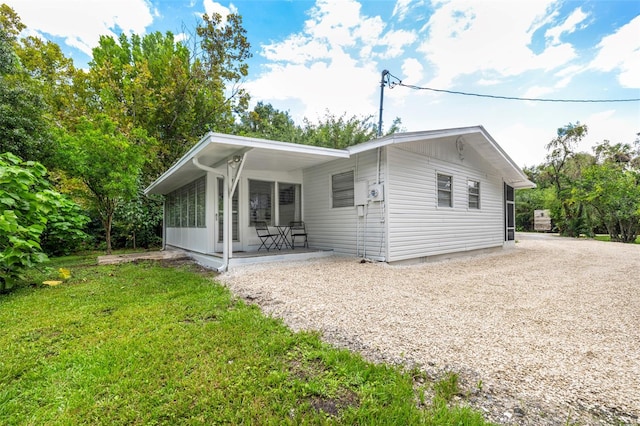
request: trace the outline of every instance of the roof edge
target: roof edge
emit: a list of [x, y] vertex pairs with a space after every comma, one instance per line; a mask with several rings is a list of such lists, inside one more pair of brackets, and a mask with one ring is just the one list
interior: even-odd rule
[[144, 191], [145, 195], [149, 194], [156, 187], [193, 158], [208, 145], [218, 142], [240, 147], [272, 149], [293, 152], [333, 156], [337, 158], [348, 158], [350, 154], [347, 150], [322, 147], [263, 139], [243, 136], [225, 134], [212, 132], [208, 132], [190, 149], [177, 161], [148, 186]]

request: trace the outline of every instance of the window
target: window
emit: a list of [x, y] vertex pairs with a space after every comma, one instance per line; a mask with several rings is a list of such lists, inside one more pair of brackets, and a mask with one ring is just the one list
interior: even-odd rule
[[286, 225], [293, 221], [301, 221], [301, 184], [278, 183], [279, 222], [280, 225]]
[[332, 175], [332, 207], [334, 208], [354, 206], [354, 172], [352, 171]]
[[514, 188], [504, 183], [504, 191], [505, 213], [505, 241], [511, 241], [515, 240], [515, 209], [514, 192]]
[[206, 181], [204, 177], [196, 181], [196, 194], [195, 218], [195, 222], [198, 227], [206, 227], [206, 212], [205, 208], [206, 190]]
[[438, 207], [452, 207], [452, 177], [448, 175], [441, 174], [437, 174], [437, 189], [438, 203]]
[[206, 210], [205, 206], [206, 200], [206, 181], [204, 176], [168, 194], [166, 198], [167, 227], [200, 227], [198, 228], [206, 227]]
[[480, 209], [480, 182], [472, 180], [468, 180], [468, 207], [471, 209]]
[[273, 213], [273, 204], [274, 182], [269, 182], [253, 180], [249, 180], [249, 208], [250, 226], [255, 226], [255, 221], [265, 221], [269, 225], [273, 225], [272, 221]]

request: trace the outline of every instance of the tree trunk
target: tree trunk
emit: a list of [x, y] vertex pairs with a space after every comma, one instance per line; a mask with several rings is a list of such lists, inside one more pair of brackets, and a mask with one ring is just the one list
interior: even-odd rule
[[112, 213], [107, 213], [104, 224], [106, 236], [106, 254], [108, 255], [112, 254], [111, 233], [112, 223], [113, 213], [111, 212]]

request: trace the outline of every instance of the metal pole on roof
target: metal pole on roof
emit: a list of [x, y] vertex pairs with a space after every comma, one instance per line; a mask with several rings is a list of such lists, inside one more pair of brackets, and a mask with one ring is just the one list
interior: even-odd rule
[[380, 91], [380, 105], [379, 116], [378, 133], [378, 137], [382, 136], [382, 127], [383, 105], [383, 97], [384, 93], [385, 77], [389, 74], [389, 70], [383, 70], [381, 74]]

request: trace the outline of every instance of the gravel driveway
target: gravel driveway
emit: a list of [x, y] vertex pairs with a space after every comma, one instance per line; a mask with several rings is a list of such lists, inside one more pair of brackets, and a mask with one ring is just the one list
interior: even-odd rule
[[547, 425], [578, 421], [584, 424], [639, 424], [640, 409], [640, 246], [547, 236], [519, 234], [515, 249], [409, 266], [390, 266], [386, 264], [359, 263], [359, 259], [339, 257], [237, 269], [219, 277], [235, 294], [260, 305], [265, 313], [281, 318], [293, 329], [319, 330], [328, 342], [357, 351], [372, 361], [418, 366], [435, 379], [445, 371], [456, 371], [470, 394], [469, 403], [485, 412], [487, 419], [506, 424]]

